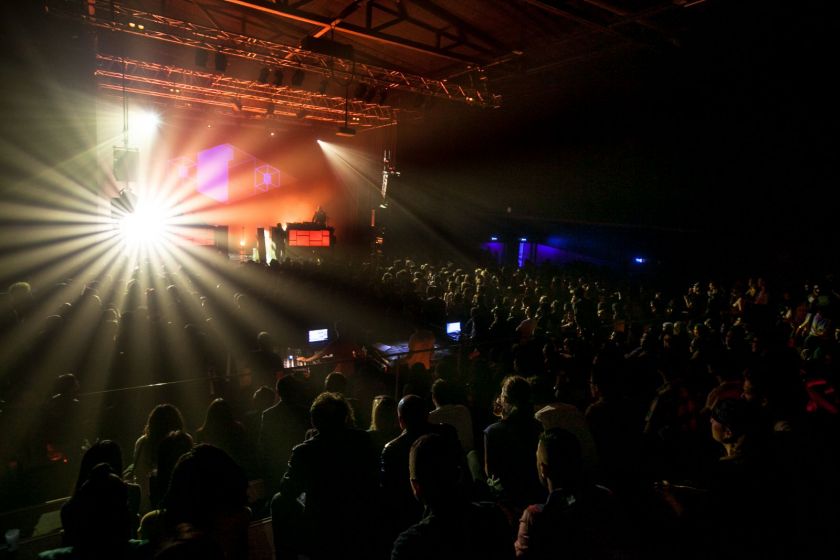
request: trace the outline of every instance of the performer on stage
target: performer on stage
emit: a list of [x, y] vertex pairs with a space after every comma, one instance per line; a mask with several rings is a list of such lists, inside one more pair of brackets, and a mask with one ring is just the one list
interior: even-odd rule
[[327, 217], [325, 212], [319, 204], [312, 218], [312, 222], [322, 227], [326, 227]]

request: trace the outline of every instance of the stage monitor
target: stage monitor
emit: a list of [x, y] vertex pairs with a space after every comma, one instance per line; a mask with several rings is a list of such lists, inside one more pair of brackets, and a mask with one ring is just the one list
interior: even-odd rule
[[328, 339], [328, 328], [323, 328], [321, 329], [313, 329], [308, 331], [308, 343], [317, 343], [326, 342]]

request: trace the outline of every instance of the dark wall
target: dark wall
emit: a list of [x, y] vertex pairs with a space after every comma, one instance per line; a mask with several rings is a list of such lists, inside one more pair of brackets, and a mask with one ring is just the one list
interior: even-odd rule
[[504, 218], [509, 206], [514, 217], [698, 231], [749, 254], [766, 258], [819, 260], [827, 243], [835, 247], [840, 239], [834, 223], [834, 205], [829, 203], [831, 186], [836, 182], [835, 157], [840, 121], [840, 108], [833, 93], [831, 68], [836, 66], [837, 10], [817, 3], [748, 2], [709, 2], [676, 48], [652, 49], [630, 45], [618, 52], [602, 53], [580, 63], [560, 66], [552, 72], [499, 85], [512, 91], [501, 109], [493, 111], [438, 104], [422, 124], [404, 124], [400, 137], [401, 166], [411, 172], [405, 179], [421, 184], [422, 195], [413, 198], [418, 213], [452, 223], [468, 224], [484, 215]]

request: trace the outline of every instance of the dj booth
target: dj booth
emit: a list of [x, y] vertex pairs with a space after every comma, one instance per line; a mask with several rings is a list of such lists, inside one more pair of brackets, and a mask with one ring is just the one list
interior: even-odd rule
[[[286, 229], [283, 233], [283, 244], [287, 247], [328, 248], [335, 245], [335, 233], [333, 227], [328, 227], [312, 222], [301, 222], [297, 223], [288, 223]], [[278, 230], [282, 231], [279, 224], [278, 225]]]

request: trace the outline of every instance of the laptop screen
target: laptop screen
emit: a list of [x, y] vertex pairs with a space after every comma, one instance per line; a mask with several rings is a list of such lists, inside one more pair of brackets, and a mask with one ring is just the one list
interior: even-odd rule
[[316, 329], [308, 331], [308, 340], [310, 343], [321, 342], [325, 342], [328, 338], [328, 329], [324, 328], [325, 329]]
[[450, 336], [458, 336], [461, 331], [461, 322], [451, 322], [446, 324], [446, 334]]

